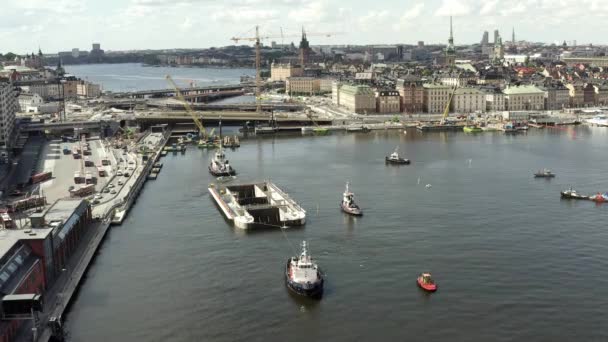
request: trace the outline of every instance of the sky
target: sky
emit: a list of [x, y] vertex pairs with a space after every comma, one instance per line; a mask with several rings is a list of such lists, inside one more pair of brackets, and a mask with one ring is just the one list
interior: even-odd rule
[[608, 17], [608, 0], [328, 0], [2, 0], [0, 15], [0, 52], [28, 53], [40, 49], [44, 52], [53, 53], [75, 49], [90, 50], [92, 42], [99, 42], [104, 50], [195, 48], [232, 45], [231, 37], [253, 37], [255, 25], [260, 25], [261, 35], [269, 37], [264, 43], [298, 41], [302, 25], [307, 30], [311, 44], [413, 44], [420, 40], [430, 43], [446, 43], [449, 33], [449, 15], [454, 16], [454, 36], [456, 45], [480, 42], [484, 30], [489, 31], [491, 41], [494, 29], [499, 29], [504, 40], [509, 40], [514, 26], [517, 40], [539, 41], [548, 43], [577, 40], [578, 44], [605, 44], [608, 36], [608, 25], [603, 24]]

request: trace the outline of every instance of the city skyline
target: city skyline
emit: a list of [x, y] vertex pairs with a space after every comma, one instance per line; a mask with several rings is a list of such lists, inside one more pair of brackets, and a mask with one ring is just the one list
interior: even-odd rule
[[[280, 37], [281, 29], [286, 36], [284, 43], [300, 40], [295, 37], [302, 26], [313, 32], [341, 32], [333, 37], [311, 36], [311, 45], [332, 44], [414, 44], [420, 40], [433, 44], [446, 44], [449, 33], [449, 14], [454, 16], [454, 45], [479, 43], [483, 32], [498, 29], [504, 38], [510, 38], [514, 27], [517, 39], [550, 43], [576, 40], [581, 44], [604, 44], [603, 32], [582, 22], [608, 15], [608, 9], [602, 8], [599, 0], [564, 0], [557, 3], [546, 0], [520, 0], [516, 1], [496, 0], [430, 0], [425, 2], [386, 0], [374, 5], [358, 0], [349, 3], [350, 7], [336, 0], [280, 0], [228, 0], [220, 3], [207, 0], [108, 0], [103, 2], [95, 0], [60, 0], [51, 4], [44, 0], [26, 0], [7, 3], [0, 17], [2, 27], [0, 38], [4, 43], [0, 52], [28, 53], [41, 48], [43, 52], [52, 53], [77, 48], [89, 50], [92, 42], [100, 42], [105, 50], [196, 48], [232, 45], [231, 36], [251, 36], [255, 25], [260, 23], [262, 34]], [[581, 20], [576, 31], [570, 30], [573, 21]], [[592, 13], [579, 16], [577, 10]], [[276, 38], [277, 43], [281, 43], [282, 38]]]

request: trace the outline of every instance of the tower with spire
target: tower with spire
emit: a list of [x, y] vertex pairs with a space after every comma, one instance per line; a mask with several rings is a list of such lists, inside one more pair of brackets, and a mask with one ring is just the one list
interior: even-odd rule
[[453, 33], [452, 20], [452, 16], [450, 16], [450, 35], [448, 40], [448, 44], [445, 51], [445, 61], [446, 65], [450, 65], [451, 66], [455, 64], [456, 54], [456, 50], [454, 44]]
[[306, 36], [306, 33], [303, 26], [302, 29], [302, 38], [299, 47], [299, 58], [301, 66], [303, 67], [309, 63], [310, 55], [310, 46]]
[[494, 50], [493, 63], [496, 64], [502, 64], [502, 63], [504, 59], [504, 46], [502, 40], [502, 39], [499, 34], [496, 40], [494, 46]]

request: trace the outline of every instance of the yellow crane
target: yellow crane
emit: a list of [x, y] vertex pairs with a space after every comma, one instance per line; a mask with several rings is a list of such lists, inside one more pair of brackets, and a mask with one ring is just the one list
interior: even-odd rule
[[458, 87], [458, 85], [455, 85], [452, 90], [452, 91], [449, 96], [448, 101], [444, 110], [441, 122], [439, 123], [444, 124], [445, 124], [449, 115], [450, 105], [456, 90]]
[[[271, 39], [275, 39], [289, 37], [298, 37], [296, 36], [283, 36], [281, 27], [281, 35], [277, 36], [260, 36], [259, 31], [259, 26], [255, 26], [255, 37], [234, 37], [230, 38], [236, 43], [241, 40], [246, 41], [251, 41], [255, 42], [255, 61], [256, 73], [255, 84], [256, 88], [255, 92], [256, 102], [256, 113], [261, 115], [261, 80], [260, 75], [261, 53], [261, 40]], [[329, 37], [338, 33], [327, 32], [329, 33], [307, 33], [307, 35], [314, 36], [324, 36]]]
[[190, 106], [188, 102], [184, 97], [179, 88], [170, 75], [166, 75], [166, 80], [171, 83], [176, 92], [177, 97], [183, 104], [186, 110], [191, 116], [196, 126], [199, 130], [199, 137], [200, 141], [204, 141], [207, 137], [207, 133], [202, 123], [194, 112]]

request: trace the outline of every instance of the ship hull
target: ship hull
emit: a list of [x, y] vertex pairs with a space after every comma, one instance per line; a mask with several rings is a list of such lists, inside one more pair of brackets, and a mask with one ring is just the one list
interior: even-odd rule
[[341, 210], [345, 213], [354, 216], [362, 216], [363, 214], [362, 210], [359, 208], [352, 208], [347, 206], [343, 203], [341, 203]]
[[210, 166], [208, 167], [209, 171], [212, 175], [217, 177], [224, 176], [231, 176], [236, 175], [236, 171], [233, 169], [232, 169], [228, 171], [222, 171], [216, 170]]
[[292, 281], [289, 276], [289, 266], [291, 259], [288, 259], [286, 268], [285, 273], [285, 282], [288, 289], [295, 294], [306, 297], [320, 299], [323, 294], [323, 287], [324, 281], [321, 277], [319, 282], [312, 284], [302, 284]]
[[410, 164], [410, 160], [408, 159], [401, 159], [401, 158], [397, 160], [391, 159], [389, 157], [385, 157], [385, 163], [387, 164], [404, 165], [408, 165]]

